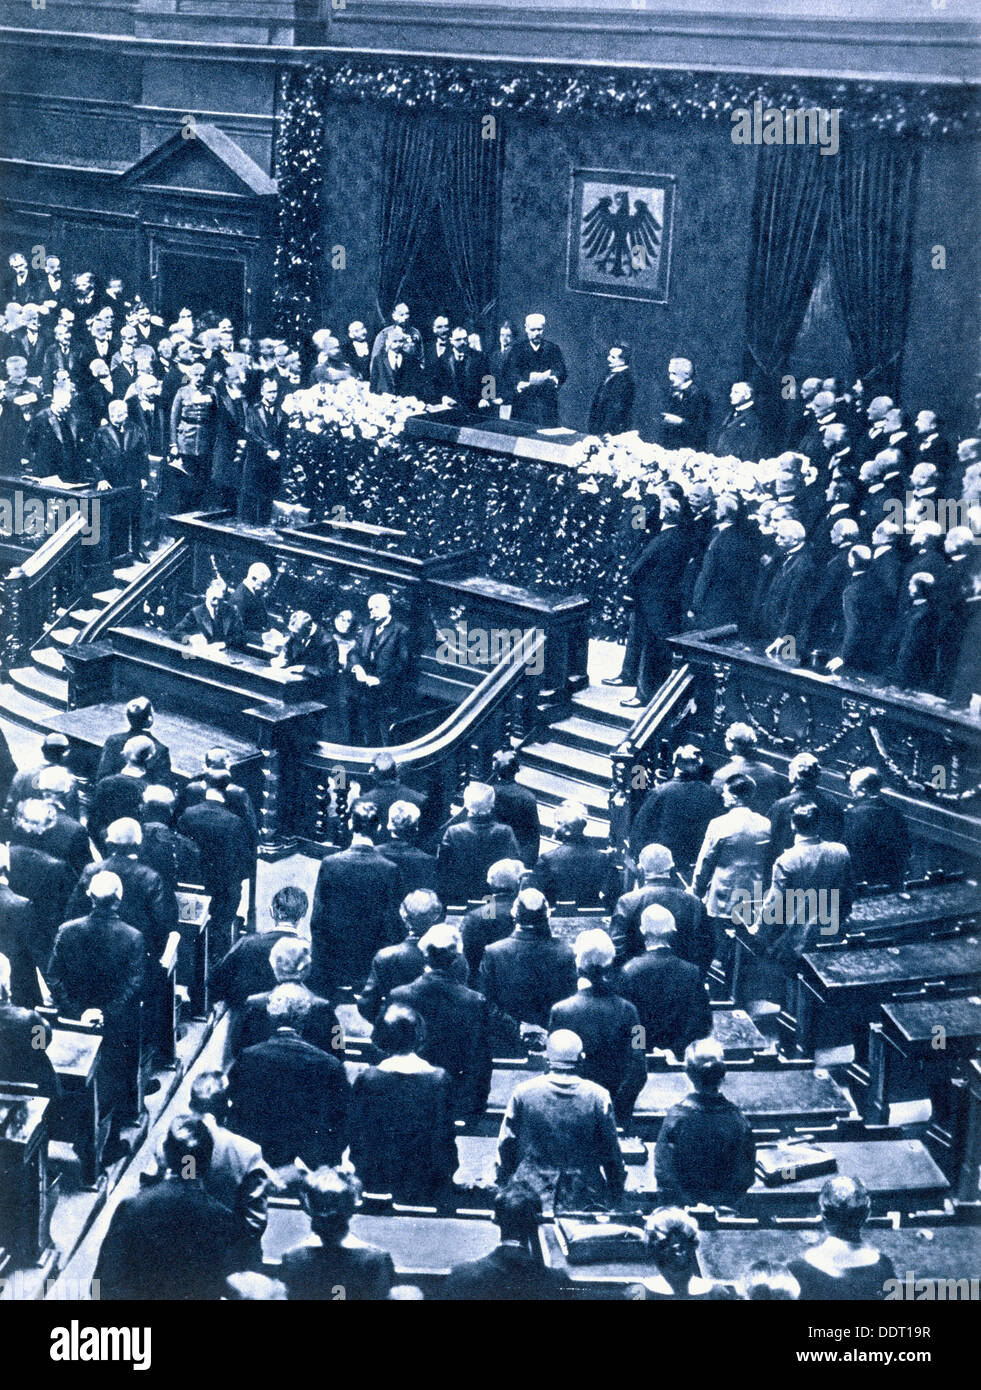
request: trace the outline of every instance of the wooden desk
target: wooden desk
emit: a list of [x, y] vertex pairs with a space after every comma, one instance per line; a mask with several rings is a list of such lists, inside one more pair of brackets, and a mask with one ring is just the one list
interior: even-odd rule
[[[381, 1214], [375, 1215], [357, 1213], [353, 1218], [350, 1229], [353, 1235], [390, 1253], [400, 1282], [415, 1284], [430, 1292], [444, 1279], [456, 1264], [485, 1257], [499, 1242], [498, 1230], [490, 1220]], [[309, 1220], [299, 1207], [271, 1202], [269, 1208], [269, 1221], [263, 1240], [263, 1259], [268, 1265], [280, 1261], [284, 1253], [309, 1235]]]
[[48, 1121], [51, 1102], [47, 1098], [5, 1091], [0, 1094], [0, 1246], [10, 1252], [16, 1265], [37, 1264], [48, 1244], [49, 1209], [47, 1167]]
[[[869, 1234], [870, 1243], [892, 1260], [898, 1277], [904, 1279], [909, 1270], [918, 1279], [977, 1278], [981, 1267], [978, 1227], [941, 1227], [934, 1230], [910, 1227], [898, 1230], [876, 1229]], [[801, 1256], [824, 1237], [817, 1230], [767, 1230], [703, 1231], [700, 1235], [698, 1259], [704, 1277], [733, 1284], [759, 1259], [784, 1264]], [[652, 1275], [653, 1267], [650, 1263], [632, 1262], [579, 1266], [566, 1263], [552, 1223], [540, 1227], [540, 1243], [545, 1263], [565, 1275], [577, 1293], [587, 1298], [622, 1297], [626, 1287]]]
[[750, 1058], [760, 1052], [767, 1050], [770, 1044], [747, 1013], [741, 1009], [713, 1009], [713, 1019], [712, 1036], [723, 1045], [727, 1060], [737, 1060]]
[[[731, 1072], [725, 1079], [722, 1092], [746, 1114], [755, 1128], [786, 1132], [795, 1128], [833, 1126], [841, 1117], [856, 1117], [850, 1096], [823, 1070], [807, 1070]], [[667, 1111], [693, 1090], [687, 1075], [679, 1072], [649, 1073], [634, 1110], [634, 1128], [655, 1137]], [[508, 1069], [494, 1069], [487, 1111], [491, 1120], [500, 1118], [516, 1085], [529, 1077], [530, 1072]]]
[[103, 573], [111, 570], [113, 544], [119, 529], [116, 523], [116, 514], [120, 505], [128, 502], [129, 490], [116, 488], [100, 491], [94, 486], [74, 487], [43, 483], [31, 477], [2, 475], [0, 479], [0, 497], [13, 502], [13, 523], [16, 529], [20, 515], [29, 518], [22, 501], [19, 513], [16, 504], [17, 495], [42, 503], [49, 525], [46, 535], [51, 533], [78, 510], [92, 529], [93, 543], [84, 545], [81, 550], [84, 565], [89, 570]]
[[[879, 1004], [913, 990], [955, 984], [962, 988], [981, 987], [981, 945], [977, 935], [864, 949], [841, 948], [804, 954], [798, 988], [797, 1032], [799, 1048], [809, 1056], [812, 1052], [821, 1026], [823, 1043], [849, 1041], [858, 1024], [864, 1041], [865, 1023]], [[831, 1016], [834, 1011], [840, 1011], [840, 1024]]]
[[99, 1081], [102, 1041], [101, 1035], [93, 1032], [82, 1032], [55, 1026], [47, 1052], [61, 1083], [62, 1097], [56, 1108], [52, 1124], [52, 1137], [72, 1143], [80, 1163], [82, 1183], [87, 1187], [94, 1187], [101, 1169], [102, 1153], [109, 1128], [109, 1117], [102, 1117], [100, 1109]]
[[866, 1119], [872, 1123], [887, 1123], [890, 1102], [896, 1095], [901, 1073], [911, 1079], [919, 1073], [932, 1100], [949, 1074], [949, 1059], [975, 1056], [981, 1043], [981, 998], [972, 997], [889, 1003], [882, 1005], [882, 1022], [870, 1024], [869, 1049], [869, 1080], [863, 1110]]

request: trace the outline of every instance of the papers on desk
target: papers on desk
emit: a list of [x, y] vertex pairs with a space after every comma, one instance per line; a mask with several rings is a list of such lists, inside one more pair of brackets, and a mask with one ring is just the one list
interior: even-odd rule
[[43, 478], [30, 475], [24, 475], [24, 480], [35, 483], [39, 486], [67, 490], [85, 490], [89, 485], [83, 482], [69, 482], [62, 479], [57, 475], [51, 475]]
[[563, 437], [573, 435], [576, 433], [573, 429], [566, 427], [552, 427], [548, 428], [541, 428], [536, 431], [536, 434], [546, 437]]
[[187, 648], [194, 655], [209, 655], [213, 656], [225, 653], [225, 643], [211, 643], [202, 633], [191, 633], [187, 639]]

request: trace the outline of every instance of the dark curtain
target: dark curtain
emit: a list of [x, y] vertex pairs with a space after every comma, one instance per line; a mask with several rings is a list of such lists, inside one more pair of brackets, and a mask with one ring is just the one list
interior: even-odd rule
[[846, 142], [832, 162], [836, 165], [830, 229], [831, 265], [837, 292], [851, 342], [857, 375], [866, 386], [866, 398], [883, 393], [894, 394], [898, 387], [908, 319], [911, 272], [911, 244], [920, 156], [919, 142], [911, 139], [869, 139]]
[[380, 235], [380, 276], [377, 308], [383, 322], [387, 322], [393, 307], [399, 300], [405, 280], [417, 253], [439, 193], [439, 187], [445, 152], [444, 129], [440, 121], [394, 112], [387, 123], [383, 157], [383, 184]]
[[782, 420], [781, 377], [784, 373], [817, 279], [827, 236], [831, 204], [832, 156], [823, 156], [813, 147], [768, 146], [760, 148], [751, 225], [750, 264], [747, 289], [747, 372], [754, 385], [758, 405], [772, 441], [780, 435]]
[[462, 292], [468, 316], [475, 326], [485, 330], [493, 317], [498, 297], [498, 276], [503, 164], [503, 133], [499, 123], [493, 139], [484, 139], [482, 120], [471, 118], [453, 123], [446, 128], [446, 157], [440, 196], [440, 211], [451, 271]]

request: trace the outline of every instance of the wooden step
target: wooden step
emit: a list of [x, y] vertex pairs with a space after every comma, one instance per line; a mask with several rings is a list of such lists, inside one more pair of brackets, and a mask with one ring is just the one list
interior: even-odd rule
[[104, 605], [100, 605], [89, 608], [76, 608], [71, 611], [70, 617], [72, 622], [76, 624], [81, 628], [97, 618], [104, 610]]
[[599, 751], [607, 755], [623, 741], [623, 731], [613, 726], [576, 715], [556, 721], [549, 729], [553, 737], [571, 746], [583, 748], [588, 751]]
[[56, 676], [64, 675], [66, 668], [65, 662], [63, 657], [56, 647], [48, 646], [34, 649], [31, 654], [31, 659], [35, 666]]
[[100, 604], [100, 612], [109, 604], [113, 602], [123, 592], [122, 588], [113, 588], [96, 592], [92, 595], [93, 601]]
[[65, 710], [68, 706], [68, 684], [67, 680], [44, 671], [33, 665], [31, 666], [12, 669], [9, 674], [11, 683], [26, 694], [47, 704], [54, 709]]
[[74, 626], [66, 625], [60, 628], [52, 629], [48, 634], [51, 640], [57, 647], [62, 648], [71, 647], [79, 636], [80, 628]]
[[608, 787], [577, 781], [572, 777], [534, 767], [522, 767], [519, 772], [516, 780], [534, 792], [541, 808], [542, 804], [557, 805], [567, 800], [579, 801], [594, 815], [604, 818], [608, 803]]
[[[554, 848], [558, 842], [552, 836], [556, 806], [540, 802], [539, 811], [542, 834], [540, 852], [544, 853], [547, 848]], [[588, 838], [595, 839], [604, 845], [608, 843], [609, 835], [609, 823], [606, 818], [591, 814], [587, 820], [586, 833]]]
[[0, 718], [27, 729], [42, 733], [49, 731], [51, 716], [56, 712], [49, 703], [39, 700], [10, 684], [2, 684], [0, 688]]
[[523, 763], [540, 767], [546, 770], [565, 774], [608, 789], [612, 780], [612, 760], [608, 757], [558, 741], [551, 741], [527, 744], [521, 748], [521, 759]]
[[621, 701], [634, 693], [629, 687], [614, 687], [590, 686], [572, 696], [572, 704], [575, 711], [583, 714], [590, 719], [625, 731], [629, 730], [642, 712], [642, 709], [626, 710], [621, 707]]

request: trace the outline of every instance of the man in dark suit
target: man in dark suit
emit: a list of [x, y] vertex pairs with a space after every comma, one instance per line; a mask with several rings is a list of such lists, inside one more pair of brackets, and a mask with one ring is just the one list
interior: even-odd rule
[[948, 472], [953, 468], [954, 452], [949, 440], [940, 433], [942, 427], [937, 413], [932, 410], [921, 410], [917, 415], [914, 423], [915, 437], [914, 462], [919, 463], [928, 463], [936, 467], [941, 485], [945, 484]]
[[797, 974], [802, 956], [820, 943], [831, 941], [839, 944], [843, 941], [854, 896], [854, 879], [849, 851], [844, 844], [822, 840], [818, 832], [820, 812], [814, 804], [795, 806], [791, 814], [795, 842], [777, 857], [773, 865], [770, 887], [763, 901], [755, 943], [785, 976], [788, 987]]
[[840, 643], [826, 668], [833, 673], [840, 669], [876, 675], [884, 668], [881, 650], [883, 646], [883, 594], [872, 569], [872, 553], [866, 545], [852, 545], [848, 552], [849, 578], [842, 591], [843, 630]]
[[26, 359], [17, 353], [5, 358], [7, 379], [0, 393], [0, 466], [6, 475], [20, 477], [24, 470], [23, 461], [30, 458], [27, 440], [32, 418], [40, 406], [39, 391], [26, 380]]
[[533, 313], [525, 318], [525, 340], [517, 343], [511, 349], [507, 362], [508, 378], [507, 387], [512, 419], [526, 421], [538, 428], [553, 428], [559, 425], [559, 390], [569, 375], [559, 346], [545, 338], [546, 321], [544, 315]]
[[144, 434], [130, 419], [128, 403], [119, 399], [108, 402], [108, 423], [98, 427], [93, 435], [90, 454], [92, 472], [121, 493], [115, 500], [113, 517], [118, 530], [111, 542], [114, 555], [131, 555], [145, 563], [150, 557], [144, 545], [142, 528], [143, 506], [143, 490], [149, 478], [149, 463]]
[[742, 460], [756, 460], [760, 457], [761, 428], [753, 397], [753, 388], [748, 382], [735, 382], [730, 390], [730, 410], [725, 419], [715, 443], [713, 452], [720, 457], [733, 456]]
[[30, 302], [34, 287], [29, 265], [23, 254], [15, 251], [8, 258], [8, 269], [4, 278], [4, 300], [12, 301], [22, 305]]
[[629, 838], [630, 852], [636, 862], [645, 845], [656, 844], [665, 846], [681, 870], [688, 875], [698, 857], [709, 822], [722, 811], [721, 795], [702, 776], [703, 761], [701, 751], [694, 745], [681, 745], [673, 753], [673, 775], [671, 779], [657, 784], [647, 794], [630, 827]]
[[[41, 770], [36, 776], [36, 797], [47, 802], [54, 808], [54, 819], [41, 838], [40, 847], [44, 852], [66, 863], [78, 874], [90, 864], [92, 857], [88, 832], [65, 808], [77, 799], [75, 779], [65, 767], [49, 765]], [[19, 836], [15, 829], [12, 839], [18, 840]]]
[[791, 817], [796, 806], [813, 803], [818, 809], [818, 833], [822, 841], [843, 842], [843, 809], [837, 798], [821, 790], [818, 785], [821, 770], [819, 761], [812, 753], [804, 751], [792, 758], [788, 766], [788, 773], [791, 789], [790, 794], [774, 802], [768, 812], [771, 824], [768, 866], [795, 841]]
[[509, 937], [513, 928], [513, 906], [523, 879], [527, 871], [523, 863], [516, 859], [504, 859], [491, 865], [487, 874], [487, 884], [490, 891], [479, 906], [469, 909], [460, 922], [463, 953], [468, 965], [471, 979], [476, 981], [484, 951], [490, 943]]
[[761, 611], [757, 616], [757, 626], [762, 635], [773, 646], [788, 638], [799, 639], [804, 629], [813, 581], [813, 559], [806, 543], [806, 531], [802, 523], [791, 519], [781, 519], [775, 527], [775, 538], [779, 552], [773, 577], [767, 588]]
[[246, 829], [251, 853], [255, 853], [258, 846], [259, 836], [256, 810], [251, 796], [245, 788], [231, 781], [231, 757], [227, 749], [216, 746], [206, 752], [203, 770], [199, 775], [185, 785], [182, 798], [183, 808], [192, 804], [213, 787], [221, 791], [228, 809], [239, 817]]
[[39, 307], [30, 301], [23, 306], [21, 328], [13, 334], [17, 349], [27, 361], [27, 378], [39, 384], [42, 378], [44, 359], [48, 344], [47, 334], [41, 330]]
[[600, 841], [591, 841], [585, 834], [588, 821], [587, 809], [580, 803], [570, 801], [562, 804], [555, 812], [553, 834], [560, 843], [553, 849], [540, 856], [533, 875], [551, 906], [558, 902], [573, 902], [579, 907], [593, 907], [610, 904], [618, 897], [616, 871], [609, 849]]
[[205, 592], [204, 602], [194, 605], [172, 632], [173, 639], [178, 641], [187, 639], [194, 635], [203, 636], [208, 643], [218, 644], [233, 650], [243, 650], [247, 644], [245, 630], [238, 612], [226, 598], [227, 586], [224, 580], [216, 577], [209, 584]]
[[170, 780], [170, 751], [151, 731], [154, 714], [151, 702], [145, 697], [140, 696], [133, 699], [127, 704], [125, 712], [129, 727], [127, 731], [109, 735], [105, 742], [95, 776], [96, 781], [120, 772], [124, 766], [123, 749], [128, 741], [138, 735], [147, 737], [153, 745], [153, 753], [146, 767], [147, 780], [154, 784], [165, 784]]
[[581, 1039], [583, 1055], [579, 1070], [580, 1075], [604, 1088], [612, 1099], [618, 1124], [629, 1128], [635, 1103], [646, 1078], [645, 1037], [637, 1010], [632, 1003], [617, 994], [611, 972], [615, 956], [615, 948], [610, 936], [600, 928], [580, 932], [574, 946], [578, 985], [577, 993], [553, 1005], [548, 1024], [549, 1035], [558, 1030], [570, 1030]]
[[518, 843], [511, 828], [497, 821], [494, 816], [495, 794], [493, 788], [481, 783], [472, 782], [466, 787], [463, 798], [466, 820], [447, 826], [437, 853], [438, 880], [440, 897], [446, 905], [462, 905], [482, 895], [490, 865], [499, 859], [519, 859]]
[[[18, 772], [4, 737], [0, 741], [0, 786], [7, 786], [3, 815], [9, 820], [21, 802], [38, 795], [38, 783], [41, 773], [52, 767], [63, 768], [71, 746], [66, 736], [60, 733], [49, 733], [44, 736], [41, 746], [41, 761]], [[73, 789], [65, 802], [65, 807], [76, 820], [80, 812], [80, 804], [77, 780], [69, 774]]]
[[246, 408], [245, 431], [246, 444], [241, 483], [240, 518], [250, 524], [262, 526], [268, 525], [271, 515], [272, 501], [279, 489], [281, 468], [281, 457], [285, 439], [286, 420], [278, 406], [279, 386], [274, 378], [266, 377], [260, 387], [259, 402]]
[[667, 408], [662, 414], [661, 442], [666, 449], [690, 449], [703, 452], [707, 447], [711, 408], [708, 396], [694, 384], [693, 366], [690, 359], [679, 357], [670, 359], [668, 367], [670, 390], [667, 400]]
[[[399, 908], [399, 915], [406, 930], [405, 938], [397, 944], [383, 947], [375, 954], [364, 987], [356, 997], [358, 1010], [367, 1021], [374, 1023], [382, 1014], [394, 989], [412, 982], [424, 973], [426, 961], [419, 944], [430, 928], [440, 922], [443, 916], [442, 905], [434, 892], [420, 889], [408, 892]], [[470, 978], [465, 959], [460, 955], [452, 962], [452, 977], [466, 986]]]
[[148, 957], [155, 961], [162, 954], [170, 933], [177, 930], [178, 911], [175, 895], [164, 883], [159, 874], [139, 859], [142, 842], [142, 828], [136, 819], [122, 818], [109, 825], [105, 838], [105, 856], [100, 863], [87, 866], [81, 875], [67, 907], [69, 917], [80, 917], [85, 911], [89, 887], [96, 873], [111, 872], [119, 878], [123, 889], [119, 909], [120, 918], [140, 932], [144, 940]]
[[626, 343], [617, 343], [610, 347], [607, 356], [607, 374], [596, 390], [590, 405], [588, 421], [588, 433], [598, 435], [617, 435], [631, 430], [635, 392], [635, 379], [630, 364], [630, 351]]
[[495, 793], [494, 813], [497, 820], [511, 827], [518, 842], [521, 860], [531, 869], [538, 860], [541, 829], [537, 800], [532, 789], [517, 784], [516, 777], [521, 765], [517, 753], [509, 748], [495, 752], [492, 761], [492, 772], [490, 781]]
[[[809, 655], [815, 651], [828, 653], [836, 649], [842, 638], [844, 623], [842, 597], [850, 575], [848, 557], [851, 546], [859, 540], [858, 524], [850, 516], [841, 516], [828, 527], [828, 519], [822, 523], [819, 537], [812, 537], [811, 543], [815, 558], [815, 566], [807, 615], [799, 635], [802, 650]], [[820, 533], [827, 535], [827, 548]]]
[[242, 1231], [232, 1212], [204, 1189], [215, 1142], [203, 1118], [181, 1115], [172, 1120], [162, 1150], [167, 1173], [163, 1181], [122, 1200], [114, 1212], [100, 1251], [95, 1273], [103, 1299], [216, 1301], [222, 1297], [225, 1277], [233, 1271], [234, 1252]]
[[670, 670], [671, 655], [665, 639], [681, 631], [684, 615], [682, 592], [682, 578], [690, 557], [690, 545], [685, 532], [680, 525], [681, 505], [675, 497], [665, 493], [661, 499], [661, 525], [659, 531], [645, 547], [629, 570], [628, 583], [633, 596], [637, 619], [641, 632], [641, 652], [636, 696], [620, 702], [628, 708], [640, 708], [650, 701]]
[[363, 322], [356, 320], [348, 324], [348, 339], [342, 349], [342, 357], [351, 369], [352, 374], [360, 380], [367, 381], [370, 373], [371, 348], [367, 340], [367, 330]]
[[197, 844], [200, 856], [200, 870], [202, 883], [211, 900], [209, 912], [209, 949], [216, 960], [229, 946], [232, 922], [240, 900], [243, 880], [250, 876], [255, 865], [255, 852], [248, 830], [241, 817], [229, 808], [224, 795], [229, 773], [213, 773], [203, 800], [185, 809], [176, 826], [177, 831]]
[[36, 909], [29, 899], [14, 892], [10, 885], [10, 855], [8, 846], [0, 844], [0, 953], [9, 963], [9, 1002], [21, 1008], [31, 1009], [41, 1001], [36, 969], [45, 970], [50, 941], [45, 941], [39, 929]]
[[123, 890], [119, 877], [109, 871], [94, 874], [88, 887], [89, 913], [63, 924], [58, 932], [46, 974], [47, 983], [61, 1016], [103, 1025], [104, 1032], [101, 1058], [102, 1100], [107, 1110], [113, 1110], [112, 1139], [105, 1150], [107, 1163], [119, 1155], [118, 1135], [124, 1110], [133, 1109], [137, 1075], [140, 1001], [144, 985], [146, 952], [142, 935], [119, 916]]
[[299, 926], [310, 905], [305, 891], [288, 884], [273, 895], [269, 917], [257, 931], [243, 934], [211, 972], [209, 983], [211, 998], [225, 1001], [231, 1010], [241, 1009], [250, 997], [273, 989], [278, 981], [270, 960], [270, 954], [276, 944], [283, 939], [300, 942]]
[[650, 843], [640, 851], [638, 867], [643, 880], [640, 886], [623, 894], [618, 900], [611, 919], [610, 934], [617, 949], [618, 962], [641, 955], [645, 949], [640, 923], [645, 908], [656, 904], [671, 913], [677, 931], [673, 949], [680, 958], [695, 965], [704, 980], [713, 958], [715, 947], [714, 931], [706, 916], [703, 902], [683, 887], [674, 871], [674, 863], [670, 850], [662, 844]]
[[143, 839], [140, 849], [140, 859], [159, 874], [167, 889], [175, 892], [181, 884], [193, 885], [200, 883], [200, 853], [195, 842], [175, 830], [173, 826], [176, 797], [171, 787], [149, 784], [143, 790]]
[[716, 770], [712, 778], [712, 787], [721, 794], [728, 780], [737, 774], [751, 778], [754, 784], [754, 791], [748, 803], [751, 809], [764, 816], [769, 816], [769, 809], [776, 800], [787, 791], [786, 780], [757, 755], [758, 745], [756, 732], [747, 724], [738, 721], [728, 726], [725, 733], [725, 747], [730, 756], [726, 762]]
[[676, 954], [678, 939], [674, 917], [666, 907], [652, 901], [641, 913], [640, 929], [645, 949], [644, 954], [631, 959], [621, 968], [616, 983], [617, 991], [635, 1006], [644, 1032], [644, 1050], [670, 1049], [679, 1059], [693, 1040], [710, 1035], [712, 1028], [712, 1014], [703, 974], [698, 967]]
[[366, 744], [387, 744], [392, 718], [407, 694], [410, 660], [407, 628], [392, 618], [390, 601], [386, 594], [376, 593], [368, 598], [369, 622], [360, 629], [349, 659], [357, 703], [356, 713]]
[[442, 1067], [452, 1079], [455, 1113], [456, 1118], [472, 1119], [483, 1113], [490, 1090], [492, 1063], [488, 1004], [483, 996], [455, 979], [456, 961], [461, 958], [459, 933], [455, 928], [439, 924], [430, 928], [418, 943], [427, 962], [423, 974], [410, 983], [396, 987], [389, 996], [389, 1002], [406, 1005], [416, 1010], [425, 1023], [426, 1033], [421, 1055], [434, 1066]]
[[271, 665], [287, 669], [326, 684], [337, 677], [337, 648], [331, 635], [304, 610], [295, 610], [290, 616], [287, 626], [287, 637], [284, 647], [272, 660]]
[[38, 476], [46, 477], [55, 475], [65, 482], [79, 483], [87, 480], [94, 475], [94, 467], [87, 466], [77, 438], [70, 411], [71, 395], [65, 387], [55, 386], [50, 405], [32, 418], [27, 434], [26, 447], [32, 470]]
[[34, 907], [37, 929], [34, 959], [36, 966], [44, 972], [58, 928], [65, 920], [67, 903], [77, 877], [69, 865], [42, 850], [44, 836], [54, 823], [54, 809], [50, 804], [38, 799], [30, 799], [20, 805], [16, 814], [9, 849], [9, 886], [14, 894], [29, 901]]
[[504, 1034], [503, 1041], [518, 1042], [521, 1024], [544, 1030], [553, 1004], [575, 992], [576, 969], [573, 951], [565, 942], [552, 936], [549, 926], [548, 904], [539, 889], [527, 888], [519, 892], [513, 908], [514, 931], [505, 939], [490, 943], [483, 953], [477, 987], [488, 1001], [495, 1026]]
[[881, 774], [871, 766], [856, 770], [849, 778], [849, 788], [853, 800], [845, 807], [843, 840], [850, 853], [853, 873], [856, 881], [872, 884], [884, 883], [897, 890], [903, 886], [911, 852], [910, 834], [905, 819], [897, 807], [883, 795]]
[[484, 379], [489, 371], [485, 356], [474, 351], [468, 344], [466, 328], [457, 327], [452, 330], [447, 351], [437, 358], [434, 351], [429, 360], [430, 397], [437, 404], [447, 398], [469, 414], [481, 408]]
[[312, 961], [311, 949], [307, 941], [297, 936], [285, 935], [276, 940], [269, 951], [268, 966], [272, 975], [272, 985], [248, 995], [240, 1009], [233, 1010], [227, 1039], [226, 1058], [234, 1058], [244, 1049], [266, 1041], [275, 1031], [277, 1022], [270, 1008], [273, 1003], [276, 989], [282, 984], [301, 988], [309, 1006], [298, 1026], [298, 1032], [304, 1041], [343, 1060], [344, 1046], [344, 1033], [333, 1007], [329, 1001], [313, 994], [307, 987]]
[[210, 477], [213, 503], [217, 508], [234, 512], [237, 507], [242, 484], [244, 458], [247, 446], [246, 414], [247, 406], [244, 392], [245, 364], [236, 358], [228, 364], [216, 386], [217, 409]]
[[706, 1038], [692, 1044], [685, 1054], [685, 1067], [695, 1091], [669, 1110], [659, 1132], [655, 1153], [655, 1169], [659, 1202], [681, 1205], [705, 1204], [731, 1206], [737, 1204], [753, 1184], [755, 1173], [755, 1144], [751, 1127], [744, 1115], [719, 1091], [725, 1074], [722, 1046], [714, 1039]]
[[731, 494], [721, 494], [716, 503], [716, 524], [696, 577], [692, 595], [692, 624], [696, 630], [705, 630], [734, 623], [738, 626], [746, 626], [746, 575], [754, 571], [759, 557], [758, 539], [744, 517], [741, 499]]
[[425, 852], [416, 844], [420, 815], [419, 806], [409, 801], [396, 801], [391, 805], [388, 815], [388, 826], [389, 838], [378, 845], [381, 853], [399, 868], [404, 893], [420, 890], [436, 891], [438, 871], [435, 856]]
[[299, 1158], [310, 1168], [338, 1164], [345, 1148], [349, 1086], [342, 1061], [305, 1041], [300, 1033], [310, 1008], [309, 992], [297, 984], [282, 984], [272, 992], [267, 1009], [276, 1029], [270, 1038], [242, 1051], [229, 1071], [230, 1114], [228, 1127], [259, 1144], [267, 1164], [279, 1168]]
[[398, 940], [398, 909], [403, 895], [399, 868], [376, 849], [372, 838], [377, 829], [377, 814], [373, 805], [356, 800], [350, 812], [351, 842], [349, 849], [324, 856], [319, 869], [310, 926], [313, 960], [312, 988], [325, 996], [339, 985], [362, 985], [377, 950]]
[[138, 734], [123, 745], [123, 767], [119, 773], [100, 779], [96, 787], [89, 811], [88, 830], [93, 841], [101, 848], [106, 830], [110, 824], [123, 817], [139, 820], [142, 810], [143, 794], [149, 784], [146, 769], [153, 757], [154, 746], [150, 739]]
[[[0, 953], [0, 1087], [5, 1083], [29, 1084], [36, 1086], [40, 1095], [55, 1099], [60, 1093], [60, 1083], [46, 1051], [51, 1035], [50, 1025], [32, 1008], [20, 1006], [13, 1002], [12, 963], [5, 954]], [[0, 892], [0, 904], [4, 898]], [[4, 939], [0, 933], [0, 945]]]
[[544, 1267], [537, 1252], [537, 1233], [542, 1214], [542, 1202], [536, 1191], [523, 1183], [513, 1180], [497, 1193], [494, 1203], [494, 1219], [500, 1231], [501, 1244], [484, 1258], [454, 1266], [440, 1288], [439, 1298], [444, 1301], [554, 1301], [562, 1298], [566, 1282], [559, 1272]]
[[380, 751], [373, 757], [370, 770], [371, 786], [362, 793], [362, 799], [372, 803], [377, 809], [381, 839], [385, 836], [389, 813], [395, 802], [408, 802], [415, 805], [421, 813], [427, 805], [428, 799], [426, 793], [418, 790], [401, 781], [400, 770], [389, 751]]
[[72, 344], [70, 326], [64, 322], [58, 322], [53, 329], [53, 342], [46, 348], [42, 368], [42, 389], [49, 397], [60, 372], [65, 372], [70, 380], [77, 380], [80, 375], [82, 364], [77, 351]]
[[423, 368], [411, 337], [401, 330], [393, 328], [389, 335], [386, 346], [373, 358], [370, 369], [370, 389], [374, 393], [423, 399], [427, 390]]

